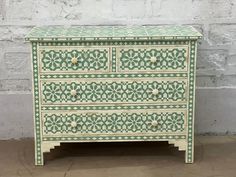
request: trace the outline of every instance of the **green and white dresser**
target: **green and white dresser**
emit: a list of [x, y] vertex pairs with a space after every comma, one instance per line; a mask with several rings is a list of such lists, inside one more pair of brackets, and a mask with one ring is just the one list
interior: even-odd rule
[[43, 165], [43, 153], [48, 152], [56, 146], [66, 142], [95, 142], [150, 141], [167, 141], [185, 152], [185, 163], [193, 163], [194, 141], [194, 111], [195, 89], [195, 76], [197, 41], [201, 36], [193, 27], [187, 26], [89, 26], [58, 27], [49, 26], [45, 27], [34, 27], [25, 39], [32, 43], [32, 59], [35, 133], [35, 149], [36, 165]]

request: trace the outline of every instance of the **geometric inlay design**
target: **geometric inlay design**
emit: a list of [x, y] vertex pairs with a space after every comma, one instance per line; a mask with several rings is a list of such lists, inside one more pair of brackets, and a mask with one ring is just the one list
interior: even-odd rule
[[121, 48], [118, 55], [118, 58], [120, 62], [120, 70], [148, 70], [159, 71], [164, 70], [164, 71], [168, 70], [183, 71], [187, 71], [187, 62], [188, 50], [187, 46], [185, 47], [172, 47], [174, 48], [168, 47], [169, 48], [156, 46], [155, 47], [141, 48]]
[[105, 142], [110, 141], [108, 142], [117, 141], [138, 141], [151, 140], [156, 141], [161, 140], [165, 140], [167, 141], [173, 139], [173, 140], [186, 139], [186, 135], [182, 133], [176, 133], [166, 134], [162, 135], [158, 133], [155, 133], [151, 134], [146, 134], [144, 135], [140, 134], [134, 135], [130, 134], [124, 135], [126, 134], [121, 134], [114, 136], [110, 136], [106, 134], [102, 135], [99, 135], [93, 134], [93, 136], [73, 136], [75, 135], [69, 136], [54, 136], [53, 134], [49, 135], [44, 135], [42, 138], [43, 141], [54, 142], [58, 141], [69, 142], [73, 142], [77, 141], [82, 142]]
[[[92, 134], [105, 133], [141, 133], [164, 132], [180, 132], [184, 131], [185, 125], [185, 116], [186, 116], [184, 111], [168, 112], [153, 112], [125, 112], [111, 113], [113, 112], [105, 113], [106, 112], [98, 113], [67, 113], [69, 114], [63, 113], [59, 114], [57, 113], [45, 113], [43, 117], [44, 123], [44, 134], [53, 134], [62, 133], [66, 134], [69, 133], [73, 134], [78, 133], [87, 133]], [[152, 123], [155, 122], [155, 125]]]
[[193, 27], [179, 25], [175, 26], [166, 25], [162, 26], [74, 26], [70, 27], [56, 26], [35, 27], [25, 39], [32, 42], [32, 56], [34, 115], [35, 137], [35, 165], [44, 165], [43, 153], [64, 142], [100, 142], [123, 141], [169, 141], [181, 150], [185, 150], [185, 163], [192, 163], [194, 152], [194, 136], [195, 80], [197, 41], [201, 36]]
[[80, 78], [136, 78], [136, 77], [140, 78], [157, 77], [157, 78], [162, 77], [176, 77], [181, 78], [186, 77], [189, 75], [185, 72], [175, 73], [159, 73], [155, 72], [139, 73], [118, 73], [103, 74], [99, 73], [87, 74], [77, 73], [77, 72], [75, 73], [61, 73], [59, 74], [49, 73], [41, 75], [40, 76], [41, 79], [54, 79], [71, 78], [69, 79]]
[[85, 104], [75, 105], [66, 105], [64, 106], [60, 105], [54, 106], [56, 105], [42, 105], [41, 108], [43, 110], [51, 111], [52, 110], [57, 110], [55, 111], [64, 110], [134, 110], [139, 109], [137, 110], [146, 109], [144, 110], [151, 109], [186, 109], [187, 107], [187, 103], [180, 103], [176, 104], [167, 104], [169, 105], [163, 104], [154, 104], [156, 105], [150, 104], [147, 105], [143, 104], [136, 104], [126, 105], [128, 104], [120, 105], [113, 104], [99, 105], [89, 105]]
[[[41, 50], [42, 70], [43, 72], [52, 71], [95, 71], [97, 70], [104, 71], [108, 70], [109, 63], [108, 61], [109, 49], [105, 48], [77, 48], [69, 49], [61, 48], [63, 49], [59, 49]], [[72, 63], [72, 59], [76, 60], [76, 63]]]
[[170, 40], [183, 39], [196, 39], [200, 38], [201, 34], [191, 26], [183, 26], [179, 25], [173, 26], [174, 25], [154, 26], [135, 26], [78, 26], [65, 27], [61, 26], [55, 27], [56, 26], [37, 27], [32, 30], [28, 36], [27, 34], [26, 40], [39, 40], [44, 41], [42, 40], [49, 41], [47, 40], [56, 41], [86, 41], [86, 40], [90, 41], [113, 40], [139, 40], [162, 39]]
[[[187, 85], [186, 80], [171, 80], [149, 81], [145, 80], [129, 81], [124, 80], [112, 81], [97, 81], [93, 80], [93, 81], [64, 82], [60, 81], [48, 81], [42, 83], [42, 97], [43, 103], [81, 103], [88, 103], [86, 102], [95, 103], [112, 103], [125, 102], [129, 103], [133, 102], [137, 103], [144, 102], [159, 102], [170, 101], [174, 102], [181, 101], [186, 101], [186, 89]], [[73, 91], [77, 94], [71, 95], [71, 91]], [[153, 93], [154, 89], [157, 93]]]

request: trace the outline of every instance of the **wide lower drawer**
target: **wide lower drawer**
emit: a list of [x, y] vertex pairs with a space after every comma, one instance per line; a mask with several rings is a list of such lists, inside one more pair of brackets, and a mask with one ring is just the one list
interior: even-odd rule
[[186, 129], [186, 120], [187, 114], [186, 110], [135, 110], [129, 111], [125, 110], [115, 111], [109, 111], [93, 111], [83, 112], [79, 111], [71, 112], [46, 112], [42, 113], [43, 135], [68, 135], [91, 134], [117, 134], [150, 133], [178, 133], [184, 133]]
[[141, 79], [135, 78], [131, 79], [123, 78], [114, 79], [116, 78], [108, 79], [91, 79], [87, 79], [55, 80], [45, 80], [41, 81], [41, 104], [87, 104], [110, 103], [158, 103], [171, 102], [178, 103], [187, 101], [187, 78], [149, 78]]

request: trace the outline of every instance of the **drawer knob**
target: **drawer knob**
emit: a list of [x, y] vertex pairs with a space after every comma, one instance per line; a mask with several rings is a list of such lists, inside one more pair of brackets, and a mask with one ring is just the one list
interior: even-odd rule
[[153, 56], [150, 58], [151, 63], [152, 62], [153, 63], [157, 62], [157, 58]]
[[152, 126], [156, 127], [158, 124], [159, 123], [155, 120], [154, 119], [151, 123]]
[[77, 125], [78, 124], [74, 121], [71, 122], [71, 127], [76, 127]]
[[78, 61], [79, 60], [75, 57], [74, 56], [71, 60], [72, 64], [76, 64]]
[[152, 89], [152, 94], [154, 95], [158, 95], [159, 91], [158, 89], [154, 89], [153, 91]]
[[71, 90], [71, 92], [70, 92], [72, 96], [75, 96], [77, 94], [76, 90]]

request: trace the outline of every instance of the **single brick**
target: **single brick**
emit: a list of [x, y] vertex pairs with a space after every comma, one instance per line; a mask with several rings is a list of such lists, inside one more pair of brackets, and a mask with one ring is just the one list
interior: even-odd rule
[[138, 0], [140, 1], [134, 0], [121, 0], [117, 1], [113, 1], [113, 9], [114, 17], [123, 18], [141, 18], [145, 16], [145, 14], [146, 0]]
[[5, 19], [5, 7], [6, 3], [5, 5], [6, 1], [5, 0], [1, 0], [0, 3], [0, 21]]
[[36, 4], [37, 1], [25, 0], [8, 0], [8, 3], [6, 5], [6, 18], [9, 20], [31, 20], [32, 18], [32, 13], [35, 8]]
[[196, 86], [199, 87], [216, 87], [216, 76], [197, 76], [196, 81]]
[[236, 40], [236, 24], [213, 24], [211, 25], [210, 26], [209, 36], [210, 42], [214, 45], [224, 45], [235, 44]]
[[225, 67], [225, 71], [224, 74], [227, 75], [235, 75], [236, 78], [236, 54], [232, 54], [234, 55], [229, 55], [227, 61], [227, 63]]
[[203, 50], [199, 50], [198, 54], [197, 63], [197, 74], [198, 76], [215, 75], [220, 75], [224, 73], [225, 69], [226, 61], [228, 53], [228, 51], [226, 50], [207, 49], [205, 49], [205, 50], [201, 49]]
[[6, 52], [4, 55], [4, 67], [6, 72], [7, 78], [15, 78], [24, 79], [28, 79], [31, 77], [30, 58], [30, 53], [24, 52], [14, 51], [12, 52]]
[[18, 80], [12, 79], [14, 80], [10, 80], [4, 79], [6, 80], [0, 80], [0, 91], [30, 91], [31, 89], [31, 84], [30, 80], [26, 79], [27, 80]]
[[221, 75], [221, 76], [217, 78], [217, 85], [215, 86], [220, 87], [235, 87], [236, 85], [236, 75]]

